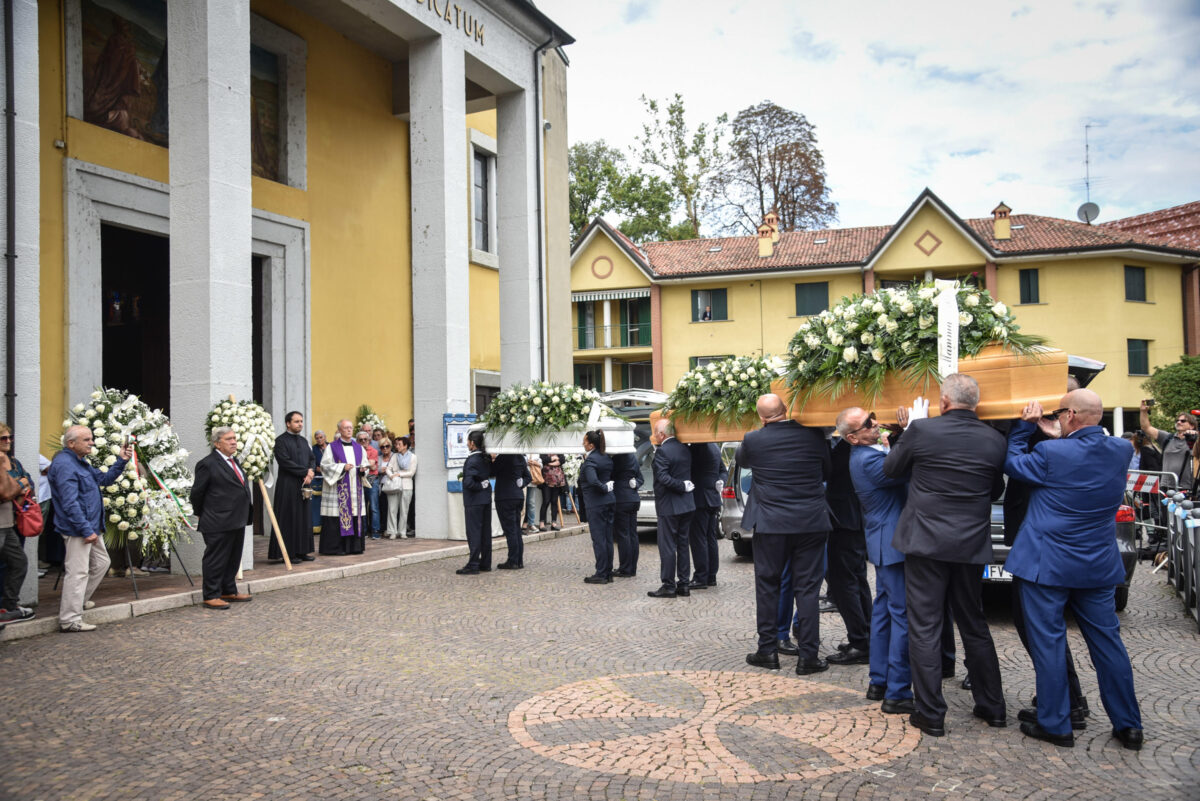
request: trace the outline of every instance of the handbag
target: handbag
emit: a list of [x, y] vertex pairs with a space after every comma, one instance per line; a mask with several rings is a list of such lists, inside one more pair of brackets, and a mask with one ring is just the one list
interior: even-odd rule
[[16, 531], [23, 537], [34, 537], [42, 533], [44, 526], [44, 522], [41, 508], [34, 498], [31, 491], [26, 491], [22, 497], [13, 501]]
[[531, 462], [527, 464], [531, 477], [531, 484], [534, 486], [539, 486], [545, 483], [541, 466]]

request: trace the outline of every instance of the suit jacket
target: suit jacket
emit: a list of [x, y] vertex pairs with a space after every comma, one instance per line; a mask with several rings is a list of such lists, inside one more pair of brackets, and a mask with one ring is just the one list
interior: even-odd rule
[[850, 465], [852, 446], [840, 437], [831, 443], [831, 472], [826, 487], [826, 496], [830, 511], [833, 517], [833, 528], [856, 531], [863, 529], [863, 515], [851, 476]]
[[831, 530], [831, 520], [822, 484], [830, 475], [830, 450], [820, 429], [807, 427], [791, 420], [765, 424], [761, 429], [747, 433], [737, 453], [738, 465], [752, 469], [751, 490], [743, 513], [742, 524], [758, 533], [809, 533]]
[[1010, 435], [1005, 469], [1010, 475], [1032, 485], [1028, 510], [1019, 534], [1006, 561], [1006, 569], [1018, 577], [1045, 585], [1078, 588], [1112, 587], [1124, 581], [1125, 572], [1116, 541], [1115, 514], [1122, 501], [1132, 447], [1126, 440], [1107, 436], [1099, 426], [1086, 426], [1063, 439], [1042, 441], [1030, 453], [1028, 443], [1036, 425], [1023, 422], [1014, 427]]
[[1004, 436], [978, 418], [972, 410], [952, 409], [938, 417], [915, 420], [885, 459], [884, 472], [891, 478], [909, 478], [908, 500], [897, 525], [893, 545], [902, 553], [950, 562], [982, 564], [991, 561], [990, 505], [1003, 491], [1003, 469], [1007, 446]]
[[693, 494], [686, 491], [684, 481], [691, 480], [691, 453], [687, 446], [672, 437], [660, 444], [655, 452], [652, 463], [656, 513], [660, 516], [671, 516], [692, 513], [696, 508]]
[[[617, 504], [640, 504], [640, 497], [638, 491], [644, 484], [644, 477], [638, 463], [636, 455], [631, 453], [613, 455], [612, 479], [614, 483], [614, 495]], [[631, 488], [628, 483], [631, 478], [635, 481], [636, 486]]]
[[596, 450], [591, 450], [586, 456], [581, 466], [578, 483], [579, 490], [583, 497], [583, 504], [585, 509], [595, 509], [600, 507], [613, 505], [615, 501], [614, 493], [608, 491], [605, 483], [612, 479], [613, 465], [612, 458]]
[[490, 479], [492, 465], [490, 457], [478, 451], [473, 451], [464, 462], [462, 484], [464, 506], [477, 506], [490, 505], [492, 500], [492, 491], [491, 486], [482, 484]]
[[[492, 461], [491, 470], [491, 475], [496, 479], [494, 487], [494, 497], [497, 502], [504, 501], [512, 501], [525, 502], [525, 489], [530, 483], [532, 479], [525, 457], [518, 454], [503, 454], [498, 456]], [[518, 478], [523, 481], [522, 485], [518, 488], [517, 483]]]
[[198, 525], [199, 531], [212, 533], [240, 529], [252, 523], [252, 502], [251, 487], [248, 480], [240, 480], [219, 452], [214, 450], [196, 464], [195, 477], [190, 496], [192, 506], [199, 519]]
[[885, 453], [868, 446], [854, 446], [850, 453], [849, 468], [854, 488], [861, 503], [864, 529], [869, 560], [876, 566], [886, 566], [903, 562], [905, 556], [893, 546], [892, 542], [896, 527], [908, 496], [908, 486], [906, 480], [889, 478], [884, 472]]
[[721, 457], [721, 449], [716, 443], [695, 443], [688, 445], [692, 458], [691, 479], [695, 485], [695, 501], [697, 508], [712, 509], [720, 508], [722, 501], [715, 485], [717, 481], [728, 482], [728, 470]]

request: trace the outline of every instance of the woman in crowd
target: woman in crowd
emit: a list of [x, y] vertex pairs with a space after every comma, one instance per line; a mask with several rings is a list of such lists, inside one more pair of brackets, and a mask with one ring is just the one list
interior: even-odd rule
[[[559, 531], [562, 523], [560, 503], [563, 491], [566, 484], [566, 479], [562, 464], [562, 457], [557, 454], [543, 454], [541, 458], [543, 466], [543, 472], [542, 501], [539, 516], [540, 521], [539, 530], [546, 531], [546, 525], [548, 521], [552, 523], [551, 530]], [[559, 524], [552, 524], [556, 516]], [[551, 511], [547, 517], [547, 509]]]
[[578, 484], [588, 515], [588, 522], [595, 559], [595, 573], [586, 577], [584, 581], [591, 584], [604, 584], [612, 582], [613, 545], [614, 483], [612, 479], [613, 461], [605, 452], [605, 439], [602, 431], [597, 430], [585, 432], [583, 445], [587, 453], [581, 467]]
[[631, 453], [613, 455], [613, 472], [615, 508], [614, 513], [613, 534], [617, 549], [618, 565], [613, 575], [619, 577], [634, 577], [636, 573], [640, 545], [638, 539], [637, 516], [641, 501], [638, 490], [644, 485], [644, 477], [639, 467], [636, 455]]
[[[5, 566], [3, 591], [0, 600], [0, 620], [5, 622], [26, 619], [35, 615], [31, 609], [19, 605], [19, 595], [28, 567], [23, 540], [16, 530], [15, 523], [14, 501], [0, 502], [0, 560]], [[32, 490], [34, 485], [31, 477], [13, 453], [13, 438], [11, 429], [6, 423], [0, 423], [0, 452], [9, 458], [10, 468], [7, 474], [17, 481], [22, 493]]]
[[465, 461], [463, 469], [462, 488], [466, 534], [470, 552], [468, 564], [455, 572], [460, 575], [471, 575], [491, 571], [491, 508], [492, 502], [491, 477], [491, 461], [486, 452], [483, 431], [470, 431], [467, 438], [467, 446], [470, 453]]
[[399, 501], [398, 496], [401, 486], [397, 456], [394, 452], [392, 439], [386, 435], [375, 442], [379, 452], [378, 478], [380, 485], [380, 512], [384, 527], [384, 533], [391, 539], [395, 539], [397, 532], [395, 516], [399, 509]]
[[[409, 437], [400, 437], [395, 439], [395, 451], [396, 461], [399, 467], [399, 475], [401, 482], [400, 495], [393, 497], [399, 505], [396, 527], [396, 531], [409, 537], [415, 537], [415, 530], [406, 532], [409, 509], [411, 505], [415, 486], [414, 481], [417, 469], [418, 456], [412, 451]], [[389, 506], [389, 515], [392, 507]]]
[[321, 479], [321, 462], [327, 443], [325, 432], [321, 430], [316, 430], [313, 435], [314, 443], [312, 447], [316, 466], [314, 470], [314, 478], [310, 485], [313, 491], [313, 496], [310, 504], [312, 516], [313, 533], [319, 533], [322, 525], [320, 509], [321, 505], [321, 494], [324, 483]]

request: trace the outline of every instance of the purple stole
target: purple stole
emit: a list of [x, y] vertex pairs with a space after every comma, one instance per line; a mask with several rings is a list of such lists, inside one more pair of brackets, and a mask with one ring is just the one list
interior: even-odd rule
[[[359, 525], [359, 519], [352, 515], [351, 496], [349, 469], [347, 469], [336, 485], [340, 536], [344, 537], [355, 536], [360, 536], [361, 532], [357, 530]], [[348, 464], [343, 443], [340, 438], [336, 438], [330, 445], [335, 463], [341, 463]], [[362, 446], [353, 441], [354, 464], [355, 468], [361, 460], [363, 453]], [[361, 509], [363, 502], [360, 483], [359, 503]]]

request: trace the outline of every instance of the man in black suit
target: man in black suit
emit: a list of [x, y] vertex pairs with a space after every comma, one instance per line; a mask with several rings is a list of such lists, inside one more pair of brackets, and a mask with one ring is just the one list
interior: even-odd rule
[[853, 447], [840, 436], [831, 446], [831, 474], [826, 487], [826, 496], [833, 519], [833, 529], [829, 538], [827, 551], [828, 561], [826, 576], [829, 597], [835, 603], [847, 630], [847, 642], [826, 659], [831, 664], [865, 664], [869, 663], [870, 623], [872, 612], [871, 594], [866, 571], [867, 552], [861, 507], [850, 476], [850, 455]]
[[721, 458], [720, 447], [714, 443], [693, 443], [688, 446], [691, 453], [691, 479], [696, 489], [694, 493], [696, 508], [689, 530], [690, 545], [694, 571], [690, 589], [705, 589], [716, 584], [716, 575], [719, 565], [718, 556], [717, 517], [721, 504], [721, 494], [728, 476], [728, 471]]
[[931, 736], [943, 736], [946, 707], [941, 688], [942, 669], [941, 642], [945, 602], [949, 601], [962, 638], [975, 702], [974, 715], [995, 727], [1006, 726], [1006, 710], [996, 652], [981, 605], [982, 572], [992, 557], [989, 504], [1003, 492], [1003, 469], [1008, 445], [1003, 435], [978, 419], [974, 411], [979, 401], [978, 383], [966, 374], [947, 375], [941, 387], [940, 417], [914, 420], [883, 463], [888, 477], [909, 479], [908, 501], [896, 527], [893, 546], [905, 555], [906, 609], [909, 626], [909, 648], [916, 708], [909, 722]]
[[760, 396], [756, 407], [764, 428], [746, 434], [736, 456], [739, 465], [752, 469], [751, 489], [743, 515], [743, 526], [753, 530], [758, 650], [746, 656], [748, 664], [775, 669], [780, 668], [777, 651], [780, 584], [784, 566], [790, 563], [793, 589], [798, 618], [795, 625], [799, 657], [795, 671], [800, 675], [825, 671], [829, 664], [819, 657], [818, 597], [822, 578], [823, 555], [831, 524], [822, 483], [828, 480], [831, 468], [829, 448], [820, 429], [806, 427], [788, 418], [786, 406], [778, 396], [771, 394]]
[[655, 426], [655, 434], [659, 443], [653, 458], [653, 485], [658, 528], [657, 543], [659, 548], [661, 585], [659, 589], [647, 593], [650, 597], [665, 598], [690, 595], [689, 585], [690, 567], [688, 548], [689, 526], [696, 507], [693, 492], [695, 486], [691, 479], [691, 454], [687, 446], [675, 439], [673, 424], [667, 419], [659, 419]]
[[229, 608], [229, 602], [249, 602], [252, 596], [237, 592], [236, 577], [242, 556], [245, 527], [251, 523], [251, 487], [234, 456], [237, 450], [237, 435], [230, 427], [213, 428], [211, 439], [214, 450], [197, 464], [190, 500], [199, 521], [198, 527], [206, 546], [202, 561], [203, 589], [203, 607], [222, 611]]

